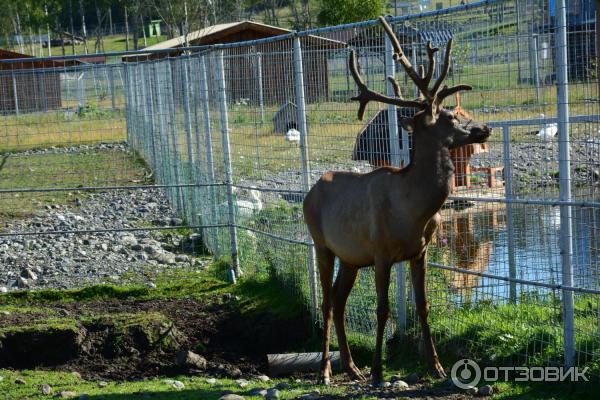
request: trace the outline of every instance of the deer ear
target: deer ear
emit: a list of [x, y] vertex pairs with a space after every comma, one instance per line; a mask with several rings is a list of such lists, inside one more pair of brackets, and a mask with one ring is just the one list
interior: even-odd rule
[[411, 133], [415, 130], [415, 122], [413, 118], [407, 117], [405, 118], [401, 118], [400, 123], [401, 127], [408, 132]]

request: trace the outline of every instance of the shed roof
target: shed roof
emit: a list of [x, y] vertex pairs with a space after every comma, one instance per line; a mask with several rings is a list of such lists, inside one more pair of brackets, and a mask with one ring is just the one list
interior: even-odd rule
[[[194, 46], [236, 42], [245, 40], [239, 38], [236, 34], [252, 33], [252, 37], [246, 40], [265, 38], [292, 33], [291, 30], [252, 21], [241, 21], [237, 22], [219, 24], [211, 26], [192, 32], [187, 35], [188, 42]], [[186, 41], [185, 35], [184, 35], [143, 48], [142, 51], [147, 50], [157, 51], [185, 47]], [[321, 42], [328, 45], [339, 48], [345, 47], [345, 43], [340, 41], [319, 36], [309, 35], [310, 40]], [[125, 59], [138, 59], [140, 54], [122, 57]]]
[[81, 57], [87, 61], [76, 59], [69, 59], [65, 60], [57, 59], [38, 59], [33, 56], [0, 48], [0, 60], [25, 59], [31, 59], [31, 61], [5, 62], [5, 63], [0, 62], [0, 70], [13, 70], [39, 68], [61, 68], [88, 63], [92, 63], [96, 64], [105, 62], [106, 57], [96, 55], [86, 56]]

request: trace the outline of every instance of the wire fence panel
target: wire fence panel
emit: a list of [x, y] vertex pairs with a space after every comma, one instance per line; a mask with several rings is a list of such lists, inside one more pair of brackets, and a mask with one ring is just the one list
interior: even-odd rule
[[[69, 58], [59, 61], [36, 60], [24, 69], [16, 62], [1, 63], [0, 82], [2, 120], [0, 172], [0, 256], [5, 258], [33, 236], [40, 246], [50, 243], [48, 230], [65, 242], [82, 241], [121, 246], [115, 253], [140, 263], [133, 273], [166, 265], [191, 265], [203, 246], [215, 256], [232, 259], [230, 276], [271, 274], [311, 309], [315, 322], [320, 323], [320, 289], [312, 241], [303, 220], [302, 202], [307, 191], [327, 170], [366, 172], [385, 165], [409, 166], [413, 152], [411, 136], [397, 124], [415, 110], [369, 104], [363, 122], [356, 119], [357, 104], [349, 99], [358, 92], [347, 63], [351, 49], [356, 52], [361, 75], [372, 90], [387, 92], [386, 76], [394, 73], [405, 98], [415, 98], [419, 93], [400, 65], [390, 61], [390, 46], [376, 20], [247, 42], [189, 48], [176, 57], [161, 52], [126, 54], [115, 63], [88, 65]], [[415, 66], [427, 64], [426, 42], [438, 48], [434, 80], [439, 76], [447, 40], [454, 39], [453, 58], [446, 84], [470, 84], [474, 89], [446, 102], [463, 120], [489, 124], [495, 130], [487, 143], [451, 150], [455, 172], [452, 193], [440, 212], [443, 220], [429, 248], [428, 290], [431, 307], [430, 322], [440, 347], [452, 347], [456, 353], [498, 363], [569, 364], [587, 365], [598, 356], [600, 333], [598, 230], [600, 165], [600, 118], [596, 20], [593, 15], [582, 19], [540, 0], [489, 1], [389, 20], [409, 60]], [[30, 219], [38, 204], [51, 207], [44, 214], [74, 213], [70, 202], [77, 197], [85, 210], [89, 196], [123, 204], [122, 222], [63, 227]], [[348, 302], [347, 321], [353, 334], [372, 337], [376, 323], [376, 298], [372, 268], [364, 268]], [[386, 333], [419, 334], [408, 273], [401, 264], [394, 269], [390, 291], [395, 316]], [[23, 271], [11, 266], [0, 276], [9, 286]], [[81, 257], [76, 264], [100, 273]], [[493, 345], [498, 354], [485, 353]], [[26, 260], [31, 267], [42, 261]], [[126, 202], [139, 202], [133, 210]]]

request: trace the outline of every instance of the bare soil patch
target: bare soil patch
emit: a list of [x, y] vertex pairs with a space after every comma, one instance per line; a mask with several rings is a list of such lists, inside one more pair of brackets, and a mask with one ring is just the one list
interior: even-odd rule
[[[0, 314], [0, 368], [69, 370], [76, 371], [87, 379], [127, 380], [156, 376], [166, 376], [191, 373], [233, 378], [267, 372], [266, 353], [285, 351], [309, 335], [306, 322], [301, 318], [283, 320], [268, 314], [242, 316], [236, 297], [227, 294], [207, 296], [197, 299], [112, 300], [61, 303], [48, 305], [39, 310], [11, 311], [8, 315]], [[207, 369], [197, 370], [178, 366], [176, 360], [179, 353], [189, 349], [207, 359]]]

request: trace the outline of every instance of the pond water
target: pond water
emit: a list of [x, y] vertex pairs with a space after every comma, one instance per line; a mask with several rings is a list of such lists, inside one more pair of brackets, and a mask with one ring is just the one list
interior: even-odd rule
[[[435, 245], [441, 248], [447, 247], [442, 260], [444, 264], [505, 277], [510, 277], [507, 217], [506, 205], [487, 203], [480, 203], [474, 207], [460, 211], [446, 210], [442, 213], [444, 222], [439, 232]], [[551, 284], [562, 284], [562, 265], [559, 245], [560, 235], [560, 207], [523, 205], [513, 205], [513, 217], [516, 278], [526, 280]], [[575, 286], [595, 289], [599, 288], [600, 252], [600, 208], [590, 208], [572, 207], [573, 278]], [[457, 290], [468, 290], [468, 300], [488, 299], [494, 301], [501, 301], [509, 298], [510, 283], [494, 279], [465, 274], [454, 274], [452, 285]], [[549, 293], [549, 289], [527, 285], [516, 284], [517, 296], [534, 292], [541, 296]]]

